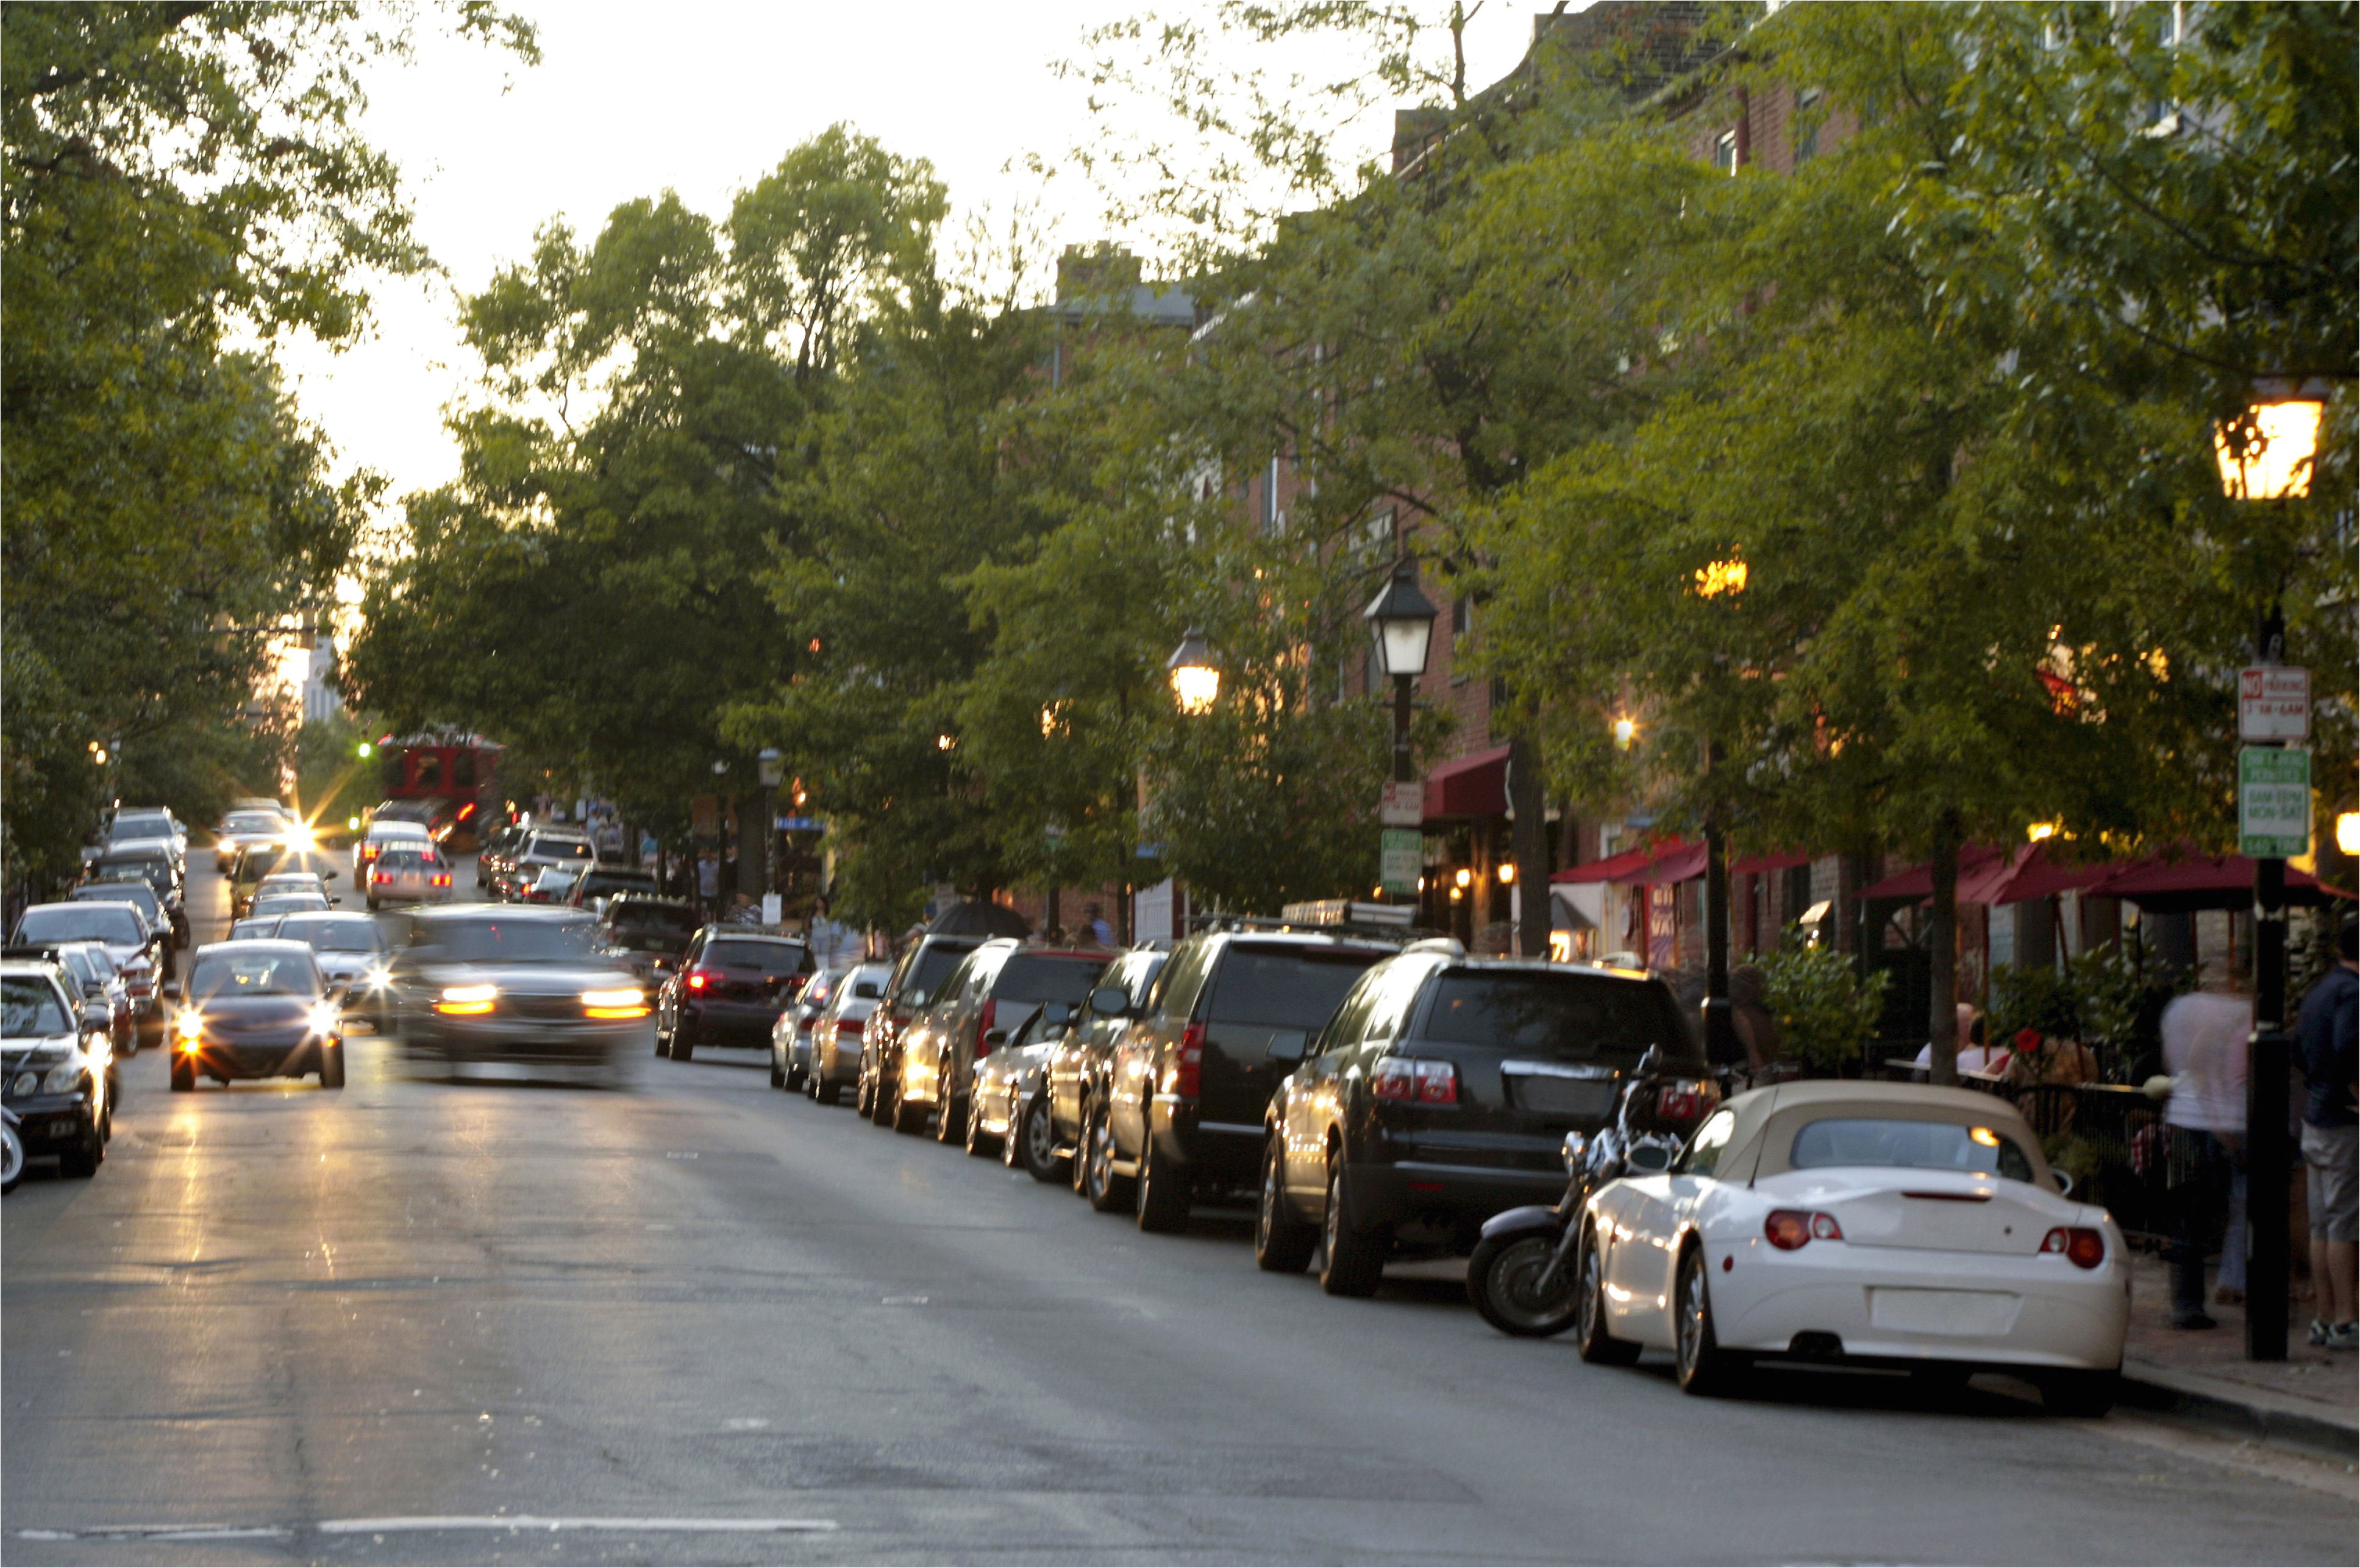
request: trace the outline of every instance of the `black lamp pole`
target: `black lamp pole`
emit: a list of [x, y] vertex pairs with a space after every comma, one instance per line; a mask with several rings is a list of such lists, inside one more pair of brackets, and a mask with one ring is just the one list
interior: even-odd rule
[[[2293, 1048], [2286, 1028], [2286, 905], [2285, 860], [2257, 856], [2255, 863], [2255, 1015], [2249, 1062], [2246, 1142], [2249, 1244], [2246, 1301], [2246, 1353], [2248, 1361], [2283, 1361], [2286, 1356], [2290, 1257], [2286, 1203], [2292, 1165], [2288, 1095]], [[2284, 650], [2284, 619], [2275, 609], [2261, 619], [2256, 637], [2256, 661], [2266, 667], [2281, 663]]]

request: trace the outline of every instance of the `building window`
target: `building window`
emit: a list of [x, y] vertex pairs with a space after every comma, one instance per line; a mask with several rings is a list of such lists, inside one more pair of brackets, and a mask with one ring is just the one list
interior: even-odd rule
[[1451, 650], [1454, 666], [1458, 664], [1470, 647], [1473, 629], [1473, 600], [1471, 595], [1462, 593], [1453, 600], [1451, 611]]
[[1799, 121], [1808, 121], [1808, 125], [1793, 139], [1792, 162], [1798, 165], [1817, 156], [1824, 112], [1819, 108], [1824, 93], [1819, 88], [1805, 88], [1797, 93], [1790, 125]]
[[1737, 170], [1738, 165], [1736, 131], [1732, 129], [1720, 134], [1714, 145], [1714, 166], [1721, 173], [1733, 175]]

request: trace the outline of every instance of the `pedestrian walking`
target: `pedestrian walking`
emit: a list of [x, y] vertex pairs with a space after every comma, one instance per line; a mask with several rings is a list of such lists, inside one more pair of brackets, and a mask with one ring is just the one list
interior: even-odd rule
[[2346, 920], [2338, 936], [2338, 963], [2305, 996], [2298, 1017], [2297, 1038], [2307, 1090], [2300, 1137], [2306, 1176], [2314, 1309], [2309, 1343], [2332, 1349], [2360, 1350], [2360, 1071], [2355, 1071], [2355, 1038], [2360, 1036], [2360, 928]]
[[2217, 1240], [2221, 1253], [2219, 1301], [2241, 1304], [2245, 1286], [2245, 1105], [2253, 1015], [2251, 998], [2210, 993], [2191, 993], [2171, 1001], [2160, 1018], [2163, 1059], [2173, 1085], [2162, 1116], [2178, 1148], [2170, 1168], [2178, 1222], [2171, 1257], [2172, 1286], [2171, 1324], [2180, 1330], [2202, 1330], [2217, 1326], [2205, 1309], [2205, 1259]]
[[1115, 942], [1115, 932], [1111, 925], [1102, 917], [1100, 905], [1095, 902], [1086, 905], [1082, 929], [1087, 939], [1101, 946], [1111, 947]]

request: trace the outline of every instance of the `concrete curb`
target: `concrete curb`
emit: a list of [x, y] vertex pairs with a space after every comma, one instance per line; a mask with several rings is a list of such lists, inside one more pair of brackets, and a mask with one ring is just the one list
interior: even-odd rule
[[2258, 1441], [2301, 1448], [2348, 1464], [2360, 1460], [2360, 1408], [2339, 1409], [2320, 1401], [2248, 1386], [2235, 1381], [2128, 1358], [2123, 1367], [2120, 1401], [2123, 1405]]

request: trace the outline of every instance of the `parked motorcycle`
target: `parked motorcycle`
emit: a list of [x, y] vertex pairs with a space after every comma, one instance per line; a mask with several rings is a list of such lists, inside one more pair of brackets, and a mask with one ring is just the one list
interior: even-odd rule
[[1582, 1215], [1589, 1195], [1622, 1175], [1659, 1173], [1670, 1168], [1689, 1133], [1722, 1098], [1722, 1084], [1699, 1063], [1671, 1062], [1651, 1047], [1624, 1082], [1609, 1124], [1593, 1135], [1568, 1131], [1563, 1143], [1569, 1184], [1556, 1206], [1531, 1205], [1507, 1210], [1486, 1222], [1469, 1265], [1468, 1291], [1474, 1307], [1497, 1329], [1514, 1336], [1545, 1337], [1563, 1333], [1577, 1322], [1581, 1292], [1576, 1258]]

